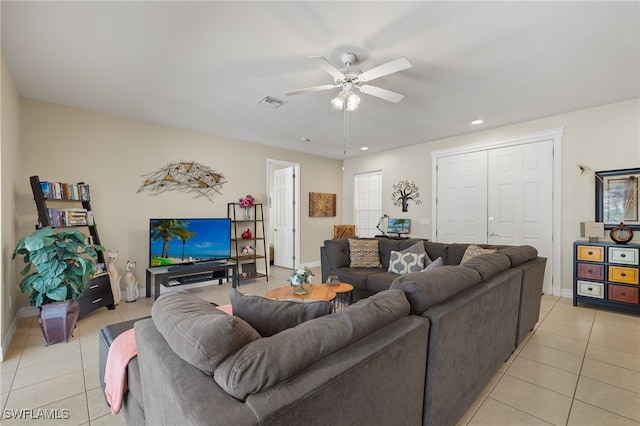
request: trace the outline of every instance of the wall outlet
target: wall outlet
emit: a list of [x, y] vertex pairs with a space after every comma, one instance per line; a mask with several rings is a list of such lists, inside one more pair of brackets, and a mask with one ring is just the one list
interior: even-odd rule
[[430, 223], [429, 219], [421, 219], [420, 224], [423, 226], [429, 225]]

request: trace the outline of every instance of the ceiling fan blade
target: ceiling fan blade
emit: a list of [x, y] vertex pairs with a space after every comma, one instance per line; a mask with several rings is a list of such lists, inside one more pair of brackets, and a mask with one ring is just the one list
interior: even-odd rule
[[362, 85], [358, 86], [361, 92], [370, 95], [395, 103], [397, 103], [405, 97], [405, 95], [385, 89], [379, 87], [368, 85]]
[[346, 78], [344, 74], [330, 62], [321, 56], [310, 56], [306, 59], [312, 59], [316, 61], [316, 65], [334, 77], [335, 80], [342, 81]]
[[370, 81], [383, 76], [404, 70], [413, 66], [406, 58], [402, 57], [397, 59], [373, 68], [369, 70], [364, 72], [358, 76], [358, 81]]
[[330, 85], [326, 85], [316, 86], [292, 90], [283, 93], [287, 96], [290, 96], [304, 93], [311, 92], [326, 90], [338, 87], [340, 87], [340, 85], [334, 85], [328, 84]]

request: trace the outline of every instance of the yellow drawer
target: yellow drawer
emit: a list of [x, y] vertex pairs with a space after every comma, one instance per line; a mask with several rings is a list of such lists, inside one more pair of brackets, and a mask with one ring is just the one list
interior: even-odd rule
[[604, 247], [600, 246], [587, 246], [577, 245], [577, 260], [583, 260], [600, 262], [604, 262]]
[[578, 280], [577, 283], [577, 295], [585, 296], [602, 299], [604, 298], [604, 284], [595, 282], [584, 281]]
[[610, 265], [608, 271], [609, 271], [608, 280], [610, 281], [637, 285], [639, 282], [638, 268], [615, 266]]

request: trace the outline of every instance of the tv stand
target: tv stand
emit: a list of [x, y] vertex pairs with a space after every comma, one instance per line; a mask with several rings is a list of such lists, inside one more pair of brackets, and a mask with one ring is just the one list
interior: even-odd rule
[[151, 297], [151, 286], [154, 285], [154, 300], [160, 296], [160, 286], [171, 287], [213, 280], [217, 280], [221, 283], [222, 278], [231, 278], [233, 288], [237, 288], [237, 263], [232, 261], [212, 261], [160, 267], [146, 268], [146, 298]]

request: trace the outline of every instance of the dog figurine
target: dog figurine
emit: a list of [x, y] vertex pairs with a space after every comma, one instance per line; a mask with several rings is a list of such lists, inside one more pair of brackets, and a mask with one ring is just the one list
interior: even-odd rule
[[126, 289], [126, 302], [135, 302], [137, 299], [139, 294], [138, 287], [138, 281], [133, 274], [136, 266], [136, 262], [127, 261], [126, 272], [126, 278], [127, 282]]

